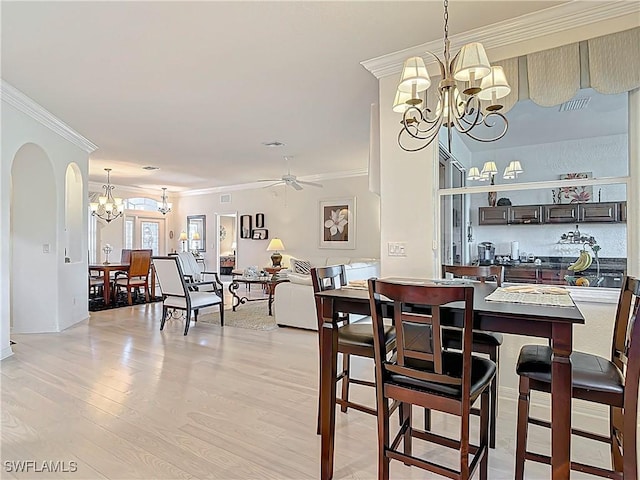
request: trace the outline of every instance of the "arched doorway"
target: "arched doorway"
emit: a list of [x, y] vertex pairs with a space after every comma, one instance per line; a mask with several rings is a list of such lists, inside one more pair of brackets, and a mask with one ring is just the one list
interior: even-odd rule
[[13, 332], [22, 333], [58, 331], [57, 230], [57, 197], [54, 173], [50, 160], [42, 148], [29, 142], [21, 147], [14, 157], [11, 170], [10, 263], [11, 326]]
[[65, 262], [70, 263], [81, 262], [87, 253], [82, 251], [82, 242], [84, 235], [83, 223], [85, 214], [83, 207], [83, 187], [82, 174], [77, 164], [72, 162], [68, 165], [65, 176]]

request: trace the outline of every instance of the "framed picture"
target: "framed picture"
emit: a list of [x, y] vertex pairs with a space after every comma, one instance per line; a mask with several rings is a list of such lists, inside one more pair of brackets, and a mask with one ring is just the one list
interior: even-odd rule
[[240, 215], [240, 238], [247, 239], [252, 238], [252, 215]]
[[252, 236], [251, 238], [255, 240], [263, 240], [268, 239], [268, 230], [266, 229], [260, 228], [262, 229], [254, 229], [252, 232]]
[[[557, 191], [557, 203], [561, 204], [576, 203], [584, 203], [592, 201], [593, 197], [593, 186], [569, 186], [567, 187], [560, 187]], [[581, 172], [579, 173], [569, 173], [560, 175], [560, 180], [587, 179], [592, 178], [592, 172]]]
[[188, 250], [195, 252], [206, 252], [206, 215], [192, 215], [187, 217]]
[[264, 228], [264, 214], [262, 213], [257, 213], [255, 216], [255, 227], [258, 228]]
[[356, 249], [356, 224], [355, 197], [347, 197], [319, 201], [319, 248], [344, 249]]

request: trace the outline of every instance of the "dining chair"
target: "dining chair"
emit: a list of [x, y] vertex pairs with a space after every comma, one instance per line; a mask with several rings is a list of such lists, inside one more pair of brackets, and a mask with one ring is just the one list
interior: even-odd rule
[[[346, 413], [351, 408], [373, 415], [377, 415], [377, 409], [353, 402], [349, 400], [349, 387], [351, 383], [364, 386], [375, 387], [375, 382], [354, 378], [350, 374], [351, 355], [374, 359], [373, 342], [373, 328], [371, 323], [360, 320], [356, 322], [351, 322], [349, 316], [335, 313], [338, 326], [338, 348], [337, 353], [341, 353], [343, 357], [343, 364], [342, 369], [337, 375], [335, 381], [342, 381], [341, 397], [336, 399], [336, 404], [341, 405], [341, 411]], [[314, 293], [341, 288], [347, 285], [345, 264], [332, 266], [311, 268], [311, 276]], [[384, 328], [385, 350], [388, 352], [393, 350], [395, 346], [395, 332], [393, 327], [389, 326]], [[316, 308], [318, 324], [318, 336], [320, 345], [322, 337], [323, 314], [320, 299], [316, 297]], [[320, 396], [319, 394], [318, 407], [318, 433], [320, 433]]]
[[[640, 377], [640, 322], [638, 318], [640, 307], [640, 280], [630, 276], [624, 278], [616, 313], [610, 359], [587, 353], [573, 351], [571, 355], [572, 375], [572, 398], [609, 406], [609, 436], [572, 428], [572, 434], [593, 440], [610, 444], [612, 470], [571, 461], [570, 469], [598, 476], [628, 480], [637, 480], [637, 414]], [[524, 476], [525, 459], [550, 464], [550, 457], [527, 450], [528, 423], [549, 428], [551, 423], [529, 416], [530, 394], [532, 390], [550, 393], [551, 377], [551, 350], [549, 346], [526, 345], [521, 348], [517, 364], [517, 372], [520, 377], [519, 390], [515, 478], [521, 480]]]
[[132, 290], [138, 291], [142, 286], [145, 292], [145, 300], [149, 302], [149, 279], [152, 250], [146, 249], [144, 250], [132, 250], [130, 254], [129, 270], [124, 272], [126, 276], [122, 277], [117, 273], [114, 283], [115, 288], [113, 293], [117, 296], [121, 288], [126, 289], [127, 293], [128, 304], [132, 306]]
[[[474, 330], [472, 338], [472, 350], [477, 353], [486, 354], [495, 363], [498, 370], [491, 386], [490, 395], [490, 448], [495, 448], [496, 436], [496, 427], [498, 396], [500, 347], [503, 342], [503, 334], [491, 332]], [[488, 266], [442, 265], [442, 277], [446, 278], [448, 273], [458, 278], [468, 278], [478, 280], [483, 283], [489, 279], [495, 280], [497, 286], [501, 287], [504, 280], [504, 267], [495, 265]], [[443, 332], [443, 343], [446, 348], [460, 350], [462, 345], [460, 331], [456, 329], [444, 327]], [[429, 428], [430, 416], [425, 412], [425, 428]], [[480, 413], [474, 409], [472, 413]]]
[[[489, 388], [496, 372], [496, 364], [488, 358], [472, 355], [473, 298], [474, 290], [472, 286], [454, 285], [405, 284], [381, 280], [369, 279], [370, 302], [374, 332], [375, 370], [378, 416], [378, 480], [389, 479], [389, 464], [392, 459], [401, 461], [406, 465], [415, 466], [449, 478], [464, 480], [471, 478], [479, 468], [481, 480], [486, 480], [488, 475], [489, 427]], [[412, 424], [412, 405], [443, 412], [460, 417], [460, 433], [459, 440], [416, 428]], [[447, 350], [442, 343], [442, 328], [440, 322], [440, 307], [452, 302], [463, 302], [462, 351]], [[433, 454], [428, 458], [419, 458], [413, 455], [413, 438], [451, 448], [459, 452], [459, 470], [433, 462]], [[479, 441], [477, 446], [470, 444], [470, 429], [471, 407], [480, 398], [480, 418]], [[385, 347], [385, 317], [390, 317], [396, 331], [396, 353], [389, 357]], [[400, 402], [400, 427], [391, 441], [389, 400]]]
[[213, 291], [201, 291], [191, 290], [185, 278], [180, 262], [176, 256], [167, 256], [165, 257], [153, 257], [153, 263], [163, 296], [163, 312], [160, 329], [162, 331], [167, 320], [174, 310], [183, 310], [185, 314], [185, 324], [184, 335], [188, 335], [192, 311], [194, 315], [194, 321], [197, 322], [199, 310], [208, 307], [218, 306], [219, 310], [221, 326], [224, 326], [224, 296]]

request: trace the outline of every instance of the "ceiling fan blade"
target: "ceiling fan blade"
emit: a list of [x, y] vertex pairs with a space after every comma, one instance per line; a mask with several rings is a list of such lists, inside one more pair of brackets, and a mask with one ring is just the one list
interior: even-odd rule
[[298, 180], [296, 181], [300, 184], [312, 186], [316, 187], [323, 188], [323, 185], [318, 183], [305, 181]]
[[283, 180], [281, 179], [258, 179], [260, 180], [256, 180], [256, 182], [279, 182]]
[[286, 182], [293, 188], [299, 191], [303, 189], [303, 188], [296, 180], [292, 180], [294, 181]]

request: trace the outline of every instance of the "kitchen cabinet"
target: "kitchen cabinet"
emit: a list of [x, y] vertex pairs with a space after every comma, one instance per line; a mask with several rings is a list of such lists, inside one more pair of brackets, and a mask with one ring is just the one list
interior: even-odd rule
[[506, 206], [501, 206], [497, 207], [479, 207], [479, 225], [507, 225], [509, 222], [509, 211], [510, 207]]
[[534, 268], [510, 267], [505, 269], [505, 282], [528, 283], [538, 283], [538, 269]]
[[618, 212], [619, 204], [617, 203], [584, 203], [579, 205], [579, 222], [617, 222], [619, 218]]
[[514, 224], [536, 224], [542, 222], [542, 206], [536, 205], [530, 206], [510, 206], [508, 213], [509, 223]]
[[548, 205], [544, 206], [545, 215], [544, 220], [547, 223], [575, 223], [578, 219], [578, 204], [568, 204], [564, 205], [560, 204]]
[[479, 225], [489, 225], [563, 223], [607, 223], [626, 222], [627, 212], [627, 202], [602, 202], [598, 203], [564, 204], [542, 205], [505, 206], [499, 207], [479, 207]]
[[565, 285], [567, 284], [564, 278], [569, 273], [574, 274], [566, 270], [558, 270], [540, 269], [539, 274], [540, 283], [544, 284]]

